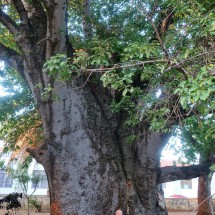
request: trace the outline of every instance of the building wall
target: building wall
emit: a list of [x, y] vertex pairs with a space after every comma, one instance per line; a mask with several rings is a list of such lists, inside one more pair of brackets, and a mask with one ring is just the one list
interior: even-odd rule
[[[49, 196], [39, 195], [37, 196], [36, 197], [37, 201], [40, 205], [41, 203], [41, 212], [49, 212], [50, 210], [50, 198]], [[19, 201], [21, 204], [21, 210], [27, 210], [27, 202], [25, 198], [21, 198], [23, 199], [19, 199]], [[36, 211], [35, 208], [31, 208], [31, 211]], [[4, 197], [4, 195], [0, 195], [0, 199]], [[0, 212], [3, 212], [1, 210], [0, 210]], [[5, 209], [4, 207], [3, 209]], [[2, 213], [0, 213], [1, 215]]]
[[[47, 196], [48, 186], [47, 178], [45, 174], [44, 168], [33, 159], [33, 160], [29, 167], [29, 175], [30, 175], [34, 174], [32, 173], [38, 171], [41, 173], [42, 172], [45, 176], [43, 181], [39, 182], [39, 186], [36, 190], [33, 195]], [[12, 186], [10, 187], [6, 186], [5, 188], [5, 183], [2, 183], [2, 179], [0, 179], [1, 180], [0, 185], [0, 195], [6, 195], [13, 192], [23, 192], [22, 188], [21, 187], [17, 181], [13, 180]], [[33, 193], [34, 189], [34, 187], [32, 183], [30, 181], [28, 184], [28, 195], [30, 195]], [[10, 155], [5, 155], [0, 159], [6, 163], [8, 162]], [[15, 169], [16, 168], [16, 164], [12, 165]], [[5, 175], [3, 179], [3, 180], [7, 180]], [[2, 176], [1, 173], [0, 176]]]
[[[181, 198], [176, 199], [170, 198], [166, 198], [165, 200], [168, 211], [193, 211], [197, 212], [198, 210], [198, 200], [196, 198], [184, 199], [179, 199]], [[213, 202], [215, 206], [215, 201], [213, 198]], [[214, 209], [215, 211], [215, 208]]]
[[[198, 184], [198, 178], [193, 178], [195, 179], [188, 180], [186, 181], [191, 181], [192, 187], [193, 188], [188, 187], [188, 186], [183, 187], [181, 181], [181, 180], [174, 181], [165, 183], [163, 184], [164, 196], [165, 198], [169, 198], [174, 195], [179, 195], [183, 196], [187, 198], [197, 198]], [[215, 193], [215, 176], [213, 176], [211, 183], [211, 194]]]

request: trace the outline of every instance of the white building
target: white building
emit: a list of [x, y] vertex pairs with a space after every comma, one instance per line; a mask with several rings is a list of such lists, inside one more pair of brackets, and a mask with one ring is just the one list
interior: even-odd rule
[[[193, 178], [195, 179], [187, 180], [180, 180], [164, 183], [162, 185], [164, 192], [164, 197], [167, 198], [178, 198], [182, 197], [189, 198], [197, 198], [198, 184], [198, 178]], [[161, 160], [161, 166], [173, 166], [173, 161], [171, 160], [170, 160], [165, 159]], [[213, 176], [211, 183], [211, 194], [215, 193], [215, 176]]]
[[[42, 165], [37, 163], [36, 160], [33, 159], [33, 160], [29, 167], [29, 175], [34, 175], [32, 174], [39, 175], [40, 175], [42, 179], [37, 186], [37, 188], [33, 195], [38, 195], [40, 196], [47, 195], [48, 185], [46, 174]], [[14, 180], [11, 179], [7, 172], [0, 168], [0, 195], [6, 195], [10, 193], [17, 192], [23, 192], [20, 185]], [[6, 153], [8, 154], [3, 154], [3, 156], [1, 156], [0, 161], [7, 163], [10, 158], [10, 153]], [[31, 195], [35, 188], [35, 185], [30, 182], [28, 184], [28, 194]], [[0, 146], [0, 151], [1, 153], [2, 149]]]
[[[190, 198], [197, 198], [198, 182], [198, 178], [193, 178], [195, 179], [187, 180], [179, 180], [171, 182], [164, 183], [162, 184], [165, 198], [177, 198], [181, 197]], [[30, 175], [35, 174], [39, 174], [43, 176], [43, 180], [40, 181], [34, 195], [45, 196], [47, 195], [48, 188], [48, 184], [46, 175], [43, 167], [39, 164], [33, 159], [32, 163], [30, 165], [29, 169], [29, 173]], [[13, 192], [22, 192], [21, 188], [20, 187], [16, 182], [12, 180], [4, 170], [0, 169], [0, 195], [6, 195]], [[161, 161], [161, 166], [173, 166], [173, 160], [163, 159]], [[213, 176], [211, 184], [211, 194], [215, 193], [215, 176]], [[34, 189], [34, 184], [30, 183], [29, 181], [28, 190], [28, 194], [32, 193]], [[6, 161], [10, 158], [10, 154], [4, 154], [0, 159]], [[0, 150], [1, 152], [1, 147]]]

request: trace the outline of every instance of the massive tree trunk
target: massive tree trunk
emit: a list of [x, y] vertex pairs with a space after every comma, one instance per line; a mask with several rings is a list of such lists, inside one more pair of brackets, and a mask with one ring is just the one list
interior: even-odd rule
[[[61, 87], [57, 93], [61, 100], [57, 102], [50, 102], [47, 109], [52, 116], [45, 114], [43, 110], [41, 114], [46, 121], [51, 121], [50, 125], [46, 126], [46, 137], [47, 141], [43, 148], [33, 153], [37, 160], [42, 163], [48, 175], [51, 197], [51, 214], [68, 214], [72, 213], [81, 215], [88, 214], [94, 215], [99, 214], [113, 214], [117, 207], [121, 207], [126, 214], [166, 214], [164, 205], [162, 202], [162, 197], [158, 189], [158, 179], [160, 174], [159, 163], [159, 145], [162, 145], [164, 139], [162, 135], [157, 133], [151, 133], [146, 129], [142, 131], [135, 145], [126, 145], [122, 131], [125, 131], [123, 126], [119, 125], [117, 129], [111, 125], [113, 121], [106, 116], [103, 109], [99, 104], [98, 99], [88, 86], [78, 90], [74, 90], [69, 87]], [[115, 124], [118, 122], [114, 119]]]
[[[16, 42], [21, 54], [16, 53], [2, 45], [0, 53], [0, 58], [5, 60], [18, 70], [31, 89], [38, 107], [44, 127], [45, 142], [41, 148], [30, 152], [45, 168], [49, 183], [52, 215], [70, 214], [83, 215], [97, 215], [101, 214], [112, 215], [118, 207], [123, 209], [125, 215], [162, 215], [167, 214], [160, 184], [170, 179], [175, 180], [199, 176], [208, 169], [208, 165], [202, 166], [196, 171], [192, 166], [185, 169], [176, 167], [160, 168], [160, 154], [168, 139], [169, 135], [149, 131], [148, 125], [142, 125], [133, 129], [137, 139], [131, 144], [126, 143], [126, 139], [130, 133], [130, 129], [125, 127], [123, 122], [126, 118], [126, 112], [115, 115], [111, 114], [109, 107], [111, 96], [98, 82], [95, 86], [89, 83], [85, 84], [85, 76], [80, 77], [74, 85], [66, 85], [48, 76], [42, 69], [45, 60], [57, 53], [74, 53], [70, 48], [66, 30], [66, 11], [67, 1], [63, 0], [53, 1], [44, 1], [45, 11], [39, 0], [32, 0], [31, 7], [34, 7], [34, 13], [28, 14], [21, 0], [13, 0], [22, 22], [18, 27], [4, 12], [0, 11], [0, 20], [15, 37]], [[59, 99], [54, 101], [49, 93], [45, 101], [41, 96], [45, 88], [51, 86], [54, 93]], [[173, 177], [169, 176], [173, 170]], [[63, 28], [66, 34], [61, 33]]]

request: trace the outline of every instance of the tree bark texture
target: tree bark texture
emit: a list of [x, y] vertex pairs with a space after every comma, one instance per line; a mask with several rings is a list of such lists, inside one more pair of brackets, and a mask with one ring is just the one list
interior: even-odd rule
[[[198, 184], [198, 205], [200, 205], [198, 211], [197, 215], [212, 215], [214, 214], [213, 210], [213, 206], [212, 197], [210, 199], [211, 193], [211, 177], [207, 174], [204, 175], [199, 177]], [[204, 200], [204, 204], [203, 202]]]
[[59, 88], [57, 94], [61, 99], [61, 101], [51, 103], [51, 115], [43, 115], [43, 118], [50, 118], [50, 124], [46, 126], [46, 131], [47, 141], [43, 148], [32, 154], [44, 165], [48, 176], [51, 196], [51, 208], [52, 214], [68, 214], [72, 213], [81, 215], [88, 214], [113, 214], [117, 207], [123, 208], [124, 214], [166, 214], [161, 193], [159, 191], [157, 182], [160, 173], [159, 168], [159, 157], [154, 147], [163, 141], [163, 136], [157, 133], [144, 132], [135, 145], [126, 145], [118, 129], [125, 129], [120, 127], [114, 130], [111, 123], [104, 114], [95, 97], [87, 85], [83, 88], [78, 90], [73, 90], [68, 87]]
[[[198, 184], [198, 202], [199, 208], [198, 206], [198, 211], [197, 215], [213, 215], [214, 213], [213, 206], [213, 202], [211, 194], [211, 185], [212, 173], [206, 173], [199, 177]], [[200, 163], [204, 163], [203, 164], [209, 161], [209, 160], [213, 160], [214, 154], [213, 150], [211, 150], [207, 153], [203, 153], [203, 151], [200, 155]]]
[[[112, 215], [118, 207], [123, 208], [123, 215], [163, 215], [167, 214], [160, 182], [190, 178], [191, 172], [175, 168], [171, 177], [165, 178], [164, 174], [167, 169], [160, 168], [160, 154], [170, 135], [153, 132], [149, 131], [148, 126], [144, 124], [133, 129], [137, 140], [132, 144], [127, 144], [126, 139], [132, 130], [123, 125], [126, 118], [126, 113], [112, 114], [109, 107], [111, 99], [109, 92], [100, 86], [99, 82], [95, 85], [88, 83], [81, 87], [86, 80], [85, 76], [78, 79], [75, 85], [66, 85], [51, 78], [43, 71], [43, 63], [50, 57], [57, 53], [69, 52], [66, 21], [67, 0], [53, 0], [45, 1], [43, 6], [40, 1], [34, 0], [27, 2], [30, 6], [23, 5], [22, 0], [16, 0], [16, 7], [22, 21], [18, 26], [2, 11], [0, 11], [0, 20], [10, 31], [14, 35], [17, 46], [20, 50], [19, 54], [13, 52], [5, 46], [0, 51], [0, 59], [8, 58], [8, 62], [12, 62], [11, 66], [18, 70], [29, 85], [36, 101], [43, 124], [45, 136], [45, 142], [41, 148], [33, 151], [29, 150], [35, 159], [43, 165], [48, 176], [51, 204], [51, 215], [97, 215], [101, 214]], [[51, 96], [44, 101], [41, 96], [45, 87], [50, 85], [60, 100], [54, 101]], [[89, 1], [85, 1], [87, 16], [89, 16]], [[198, 171], [207, 170], [209, 166], [202, 166]], [[34, 12], [29, 14], [27, 8], [34, 8]], [[172, 171], [167, 171], [169, 177]], [[39, 83], [42, 87], [36, 87]], [[183, 174], [179, 174], [180, 170]]]

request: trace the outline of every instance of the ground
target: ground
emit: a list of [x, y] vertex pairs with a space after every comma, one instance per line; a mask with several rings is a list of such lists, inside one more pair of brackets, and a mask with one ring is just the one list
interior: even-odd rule
[[[175, 211], [177, 212], [169, 212], [168, 215], [196, 215], [196, 212], [191, 213], [193, 212], [190, 211], [184, 212]], [[30, 212], [30, 215], [50, 215], [50, 213], [38, 213]], [[25, 211], [18, 211], [20, 212], [16, 214], [18, 215], [27, 215], [27, 212]], [[6, 212], [5, 210], [0, 210], [0, 215], [4, 215]]]
[[168, 215], [196, 215], [197, 212], [185, 211], [187, 212], [174, 211], [176, 212], [168, 212]]
[[[50, 215], [50, 213], [41, 213], [43, 212], [40, 213], [30, 212], [30, 215]], [[21, 209], [20, 211], [15, 214], [17, 215], [27, 215], [27, 211], [23, 211]], [[8, 212], [7, 211], [2, 209], [0, 209], [0, 215], [6, 215], [4, 214]]]

